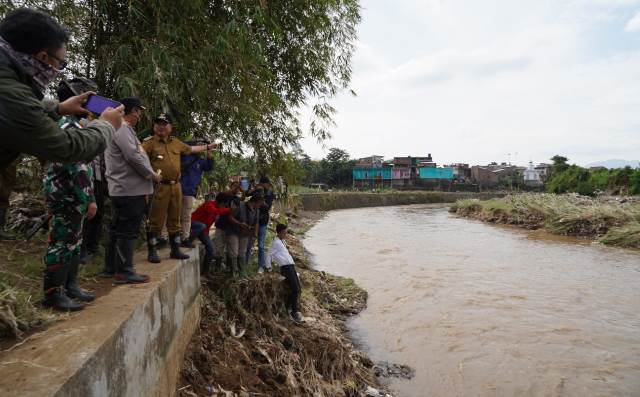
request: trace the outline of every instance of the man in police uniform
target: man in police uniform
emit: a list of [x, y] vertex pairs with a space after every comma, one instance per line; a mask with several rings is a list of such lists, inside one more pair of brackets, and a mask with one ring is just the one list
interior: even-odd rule
[[153, 120], [154, 135], [143, 142], [142, 147], [148, 155], [153, 169], [162, 175], [162, 179], [156, 186], [149, 214], [149, 220], [147, 237], [148, 253], [148, 261], [154, 263], [161, 262], [157, 250], [157, 237], [166, 223], [170, 239], [171, 250], [170, 257], [176, 259], [186, 259], [190, 257], [180, 251], [181, 239], [181, 226], [180, 221], [182, 198], [180, 179], [181, 155], [196, 153], [211, 150], [217, 146], [213, 144], [194, 146], [190, 146], [171, 136], [172, 130], [172, 121], [169, 115], [162, 113]]

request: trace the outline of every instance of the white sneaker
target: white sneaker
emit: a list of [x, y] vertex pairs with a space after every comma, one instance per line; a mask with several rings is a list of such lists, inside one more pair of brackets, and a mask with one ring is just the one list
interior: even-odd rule
[[263, 274], [264, 273], [264, 269], [263, 268], [259, 268], [258, 270], [258, 274]]

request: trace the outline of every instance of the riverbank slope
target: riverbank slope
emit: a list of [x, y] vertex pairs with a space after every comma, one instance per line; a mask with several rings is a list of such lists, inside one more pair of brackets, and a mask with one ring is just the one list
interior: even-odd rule
[[202, 285], [202, 314], [199, 329], [189, 345], [181, 373], [181, 384], [178, 388], [179, 396], [240, 395], [297, 396], [304, 395], [327, 396], [365, 396], [367, 389], [378, 388], [371, 360], [355, 348], [349, 340], [345, 322], [346, 318], [359, 312], [366, 306], [367, 292], [355, 285], [353, 280], [334, 276], [313, 270], [301, 244], [300, 236], [319, 215], [302, 218], [290, 218], [289, 224], [294, 233], [287, 241], [296, 265], [303, 288], [301, 304], [306, 323], [298, 325], [290, 320], [283, 303], [287, 289], [278, 273], [255, 275], [245, 280], [230, 280], [220, 273]]
[[523, 193], [488, 200], [468, 199], [458, 200], [449, 210], [460, 216], [492, 223], [515, 225], [530, 229], [543, 229], [555, 234], [590, 238], [607, 245], [629, 248], [640, 248], [640, 201], [637, 197], [617, 198], [608, 197], [594, 198], [572, 194], [561, 195], [549, 194]]

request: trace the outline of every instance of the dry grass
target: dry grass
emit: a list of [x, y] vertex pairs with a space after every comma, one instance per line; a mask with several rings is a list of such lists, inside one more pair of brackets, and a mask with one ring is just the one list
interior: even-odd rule
[[203, 308], [200, 330], [191, 342], [182, 371], [183, 395], [211, 395], [213, 390], [227, 390], [239, 393], [243, 390], [250, 390], [254, 395], [285, 396], [313, 395], [318, 396], [358, 396], [367, 386], [375, 383], [370, 360], [354, 349], [343, 335], [341, 323], [324, 308], [326, 304], [338, 312], [352, 312], [351, 302], [342, 309], [336, 304], [351, 295], [355, 287], [346, 288], [349, 292], [326, 299], [324, 282], [326, 275], [310, 270], [300, 269], [301, 281], [305, 292], [300, 304], [308, 322], [299, 326], [290, 320], [283, 304], [287, 289], [278, 275], [273, 273], [246, 280], [232, 281], [219, 277], [203, 288]]
[[[299, 239], [290, 237], [288, 244], [300, 275], [303, 291], [301, 299], [302, 311], [307, 319], [306, 323], [297, 326], [289, 317], [283, 303], [288, 289], [278, 273], [268, 273], [245, 280], [235, 281], [220, 275], [203, 286], [202, 318], [199, 331], [191, 341], [182, 370], [182, 386], [178, 388], [180, 396], [239, 395], [251, 391], [251, 395], [278, 396], [363, 396], [367, 385], [376, 385], [372, 362], [365, 355], [354, 348], [345, 336], [344, 318], [361, 310], [366, 306], [367, 293], [350, 280], [312, 270]], [[293, 218], [290, 223], [298, 230], [309, 226]]]
[[[474, 200], [460, 200], [451, 207], [451, 211], [459, 215], [495, 223], [512, 224], [534, 229], [543, 228], [555, 234], [599, 238], [604, 243], [613, 245], [634, 246], [632, 235], [636, 228], [626, 225], [640, 220], [640, 204], [636, 202], [620, 202], [608, 199], [598, 199], [570, 194], [564, 195], [525, 193], [512, 195], [499, 199], [493, 199], [484, 201]], [[628, 239], [624, 238], [625, 234], [630, 234]]]

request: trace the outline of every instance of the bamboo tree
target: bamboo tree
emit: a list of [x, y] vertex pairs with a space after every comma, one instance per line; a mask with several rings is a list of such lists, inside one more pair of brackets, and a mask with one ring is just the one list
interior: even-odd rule
[[71, 72], [96, 79], [104, 95], [115, 98], [137, 94], [155, 112], [162, 111], [171, 113], [177, 121], [177, 130], [181, 135], [222, 140], [230, 152], [239, 153], [250, 151], [263, 163], [285, 158], [285, 152], [294, 147], [302, 136], [295, 109], [312, 104], [316, 119], [312, 123], [311, 133], [320, 140], [326, 139], [334, 110], [328, 102], [341, 90], [348, 88], [351, 74], [351, 62], [360, 8], [357, 0], [265, 0], [257, 1], [235, 0], [49, 0], [4, 1], [0, 8], [0, 16], [21, 5], [47, 10], [69, 28], [73, 38], [70, 48]]

